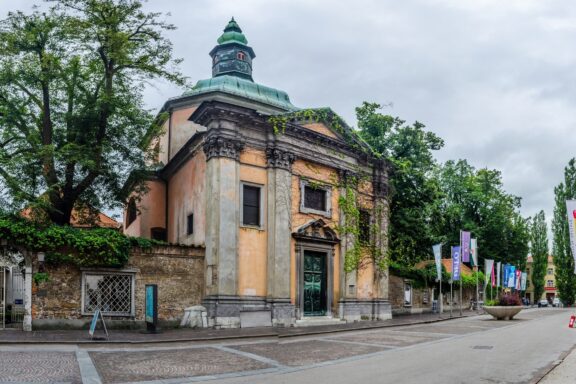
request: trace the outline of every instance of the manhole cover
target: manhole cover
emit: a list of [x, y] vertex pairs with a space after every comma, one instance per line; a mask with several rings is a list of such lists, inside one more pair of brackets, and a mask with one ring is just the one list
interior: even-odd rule
[[493, 349], [493, 346], [486, 346], [479, 345], [472, 347], [472, 349], [485, 350], [489, 350]]

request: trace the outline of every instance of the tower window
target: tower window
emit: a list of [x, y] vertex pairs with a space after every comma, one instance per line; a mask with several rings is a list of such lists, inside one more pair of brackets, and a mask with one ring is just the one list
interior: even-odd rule
[[187, 217], [187, 235], [189, 235], [193, 234], [194, 228], [194, 218], [193, 214], [189, 214]]
[[133, 222], [136, 220], [137, 214], [137, 210], [136, 203], [134, 198], [130, 198], [128, 205], [127, 210], [126, 228]]
[[245, 59], [245, 53], [241, 51], [237, 53], [237, 59], [244, 61]]

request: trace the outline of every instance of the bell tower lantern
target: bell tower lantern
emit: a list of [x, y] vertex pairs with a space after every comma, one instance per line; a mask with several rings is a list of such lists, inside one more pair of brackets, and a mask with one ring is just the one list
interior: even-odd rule
[[233, 17], [225, 28], [223, 33], [217, 40], [218, 44], [210, 53], [212, 60], [212, 77], [227, 75], [238, 77], [253, 81], [252, 74], [252, 60], [256, 57], [253, 49], [247, 45], [248, 42], [242, 31], [236, 22]]

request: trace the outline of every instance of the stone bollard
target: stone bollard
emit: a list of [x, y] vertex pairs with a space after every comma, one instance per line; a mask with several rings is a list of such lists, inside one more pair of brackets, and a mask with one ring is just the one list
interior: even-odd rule
[[185, 309], [183, 317], [179, 327], [200, 328], [207, 328], [208, 326], [207, 315], [207, 311], [205, 307], [197, 305], [197, 306], [189, 307]]

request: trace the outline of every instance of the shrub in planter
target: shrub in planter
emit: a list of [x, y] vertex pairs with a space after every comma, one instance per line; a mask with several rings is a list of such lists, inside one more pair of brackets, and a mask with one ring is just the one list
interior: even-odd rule
[[518, 294], [514, 293], [515, 294], [509, 293], [511, 294], [505, 294], [501, 296], [497, 305], [502, 306], [521, 306], [522, 304], [521, 300]]

